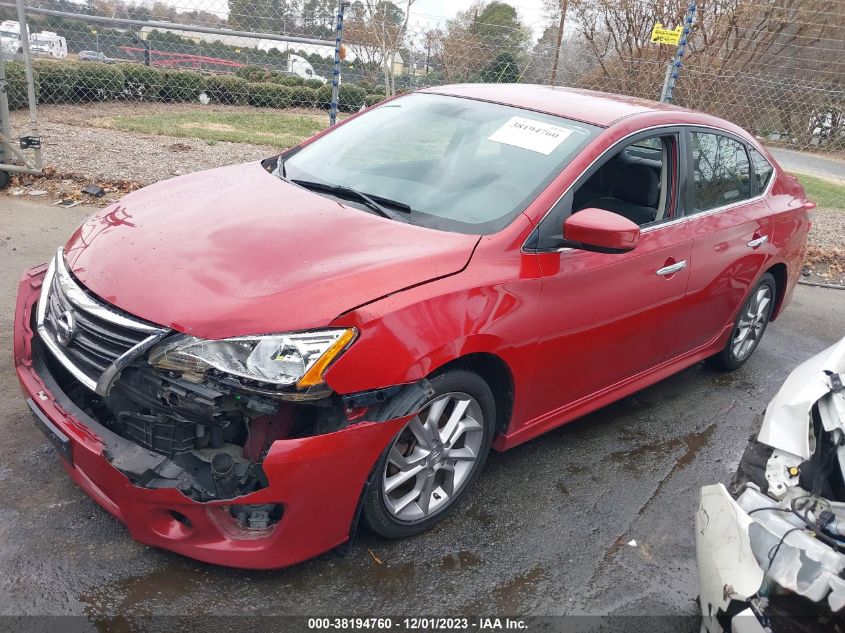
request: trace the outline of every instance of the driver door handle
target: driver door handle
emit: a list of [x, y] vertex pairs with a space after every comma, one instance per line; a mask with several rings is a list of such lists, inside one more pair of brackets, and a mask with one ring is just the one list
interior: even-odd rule
[[656, 271], [656, 274], [660, 276], [667, 276], [675, 273], [683, 269], [687, 266], [686, 260], [682, 260], [675, 263], [661, 268]]
[[767, 235], [763, 235], [754, 239], [753, 239], [746, 244], [750, 248], [756, 248], [766, 243], [769, 239]]

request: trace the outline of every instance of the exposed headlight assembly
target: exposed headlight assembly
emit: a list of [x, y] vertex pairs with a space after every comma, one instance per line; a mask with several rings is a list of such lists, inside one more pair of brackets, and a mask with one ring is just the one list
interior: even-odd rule
[[354, 328], [347, 328], [272, 335], [239, 337], [219, 340], [209, 340], [186, 336], [163, 342], [151, 350], [148, 360], [157, 369], [202, 374], [213, 368], [235, 376], [272, 385], [305, 388], [321, 384], [323, 380], [323, 374], [328, 365], [348, 347], [358, 333]]

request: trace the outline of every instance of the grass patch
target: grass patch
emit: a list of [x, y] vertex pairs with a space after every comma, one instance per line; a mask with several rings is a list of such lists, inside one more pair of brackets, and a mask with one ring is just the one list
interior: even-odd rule
[[808, 199], [816, 203], [819, 208], [832, 209], [840, 211], [845, 211], [845, 183], [839, 183], [821, 178], [800, 174], [795, 174], [806, 191]]
[[193, 112], [171, 112], [143, 115], [108, 117], [95, 122], [99, 125], [122, 131], [206, 140], [211, 142], [223, 141], [265, 145], [281, 148], [293, 146], [325, 128], [327, 124], [327, 115], [309, 115], [262, 111], [254, 112], [219, 112], [197, 111]]

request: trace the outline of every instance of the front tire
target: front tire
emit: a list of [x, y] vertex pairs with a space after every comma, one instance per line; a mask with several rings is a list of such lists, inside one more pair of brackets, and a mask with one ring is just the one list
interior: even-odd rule
[[456, 369], [447, 371], [429, 379], [435, 395], [407, 424], [396, 436], [377, 463], [373, 480], [365, 492], [363, 503], [363, 515], [366, 522], [375, 533], [388, 538], [403, 538], [423, 532], [444, 518], [466, 494], [482, 469], [489, 452], [495, 430], [495, 401], [490, 388], [484, 380], [470, 371]]
[[712, 358], [716, 365], [723, 369], [731, 371], [744, 365], [756, 349], [769, 323], [774, 307], [777, 290], [776, 281], [770, 273], [765, 273], [754, 288], [749, 294], [734, 324], [731, 335], [722, 351]]

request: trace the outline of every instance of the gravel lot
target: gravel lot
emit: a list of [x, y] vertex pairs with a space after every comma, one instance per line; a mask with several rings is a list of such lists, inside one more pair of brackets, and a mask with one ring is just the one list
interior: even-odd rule
[[809, 245], [817, 247], [826, 250], [842, 249], [845, 248], [845, 213], [839, 211], [827, 209], [818, 209], [813, 221], [813, 225], [809, 237]]
[[[43, 154], [46, 164], [54, 167], [60, 174], [79, 173], [94, 179], [136, 181], [142, 185], [203, 169], [260, 159], [282, 149], [241, 143], [217, 142], [210, 144], [206, 141], [187, 138], [131, 133], [101, 127], [105, 119], [116, 116], [149, 115], [165, 108], [169, 112], [197, 109], [195, 104], [155, 104], [100, 103], [93, 107], [86, 105], [59, 105], [39, 107], [39, 125], [43, 138]], [[29, 116], [21, 110], [12, 115], [13, 125], [22, 130]], [[255, 110], [233, 106], [214, 106], [215, 110], [236, 111], [240, 109]]]

